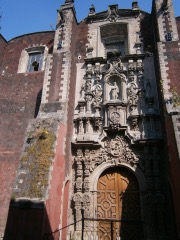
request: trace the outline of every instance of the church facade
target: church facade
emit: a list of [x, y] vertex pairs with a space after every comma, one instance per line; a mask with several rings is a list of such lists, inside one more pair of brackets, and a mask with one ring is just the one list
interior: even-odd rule
[[180, 73], [179, 69], [180, 59], [180, 18], [174, 16], [172, 0], [153, 0], [151, 14], [141, 11], [137, 1], [133, 1], [130, 9], [120, 9], [117, 4], [111, 5], [103, 12], [97, 13], [93, 4], [90, 8], [87, 18], [78, 23], [76, 17], [73, 0], [66, 0], [58, 11], [56, 31], [27, 34], [13, 39], [8, 42], [1, 35], [0, 40], [1, 54], [0, 58], [1, 114], [0, 126], [1, 136], [0, 161], [0, 228], [1, 238], [7, 240], [13, 239], [40, 240], [89, 239], [108, 240], [112, 239], [131, 240], [180, 240], [180, 192], [179, 188], [180, 176]]

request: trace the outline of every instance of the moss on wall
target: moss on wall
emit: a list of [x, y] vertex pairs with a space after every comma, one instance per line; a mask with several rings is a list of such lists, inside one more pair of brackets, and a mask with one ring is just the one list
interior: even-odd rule
[[27, 146], [24, 154], [22, 155], [21, 160], [21, 166], [28, 171], [26, 179], [26, 186], [22, 192], [21, 195], [22, 197], [37, 198], [43, 198], [45, 194], [47, 186], [48, 186], [48, 179], [50, 167], [52, 163], [52, 160], [54, 156], [54, 147], [55, 137], [54, 133], [45, 128], [41, 128], [43, 129], [38, 129], [34, 132], [29, 133], [27, 140], [28, 145]]

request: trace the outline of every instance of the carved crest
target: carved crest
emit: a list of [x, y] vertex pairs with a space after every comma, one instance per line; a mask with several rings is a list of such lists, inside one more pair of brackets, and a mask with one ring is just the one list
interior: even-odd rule
[[106, 141], [104, 145], [107, 152], [111, 155], [115, 157], [119, 157], [122, 154], [123, 150], [123, 145], [121, 137], [117, 136], [115, 138], [110, 140], [111, 141]]
[[109, 14], [107, 18], [109, 21], [114, 22], [118, 19], [119, 15], [118, 9], [118, 5], [113, 5], [109, 6]]

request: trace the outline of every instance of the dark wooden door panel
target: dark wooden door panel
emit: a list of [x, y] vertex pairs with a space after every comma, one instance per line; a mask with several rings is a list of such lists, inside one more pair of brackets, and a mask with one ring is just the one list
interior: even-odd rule
[[[100, 177], [98, 183], [97, 206], [97, 218], [99, 219], [98, 228], [98, 234], [99, 240], [107, 240], [111, 239], [113, 233], [113, 239], [117, 239], [121, 236], [121, 240], [130, 240], [141, 239], [141, 231], [139, 226], [139, 222], [141, 218], [140, 204], [139, 189], [138, 183], [136, 179], [132, 173], [125, 169], [117, 168], [113, 168], [105, 171]], [[104, 218], [107, 221], [103, 221]]]

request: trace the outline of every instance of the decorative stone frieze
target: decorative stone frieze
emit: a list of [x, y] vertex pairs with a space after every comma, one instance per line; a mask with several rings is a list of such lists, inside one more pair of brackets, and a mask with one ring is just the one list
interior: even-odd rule
[[[131, 164], [129, 165], [133, 165], [137, 164], [139, 159], [133, 152], [130, 148], [125, 139], [123, 136], [117, 136], [113, 138], [107, 138], [104, 142], [104, 147], [100, 148], [101, 149], [91, 151], [88, 149], [86, 149], [81, 157], [84, 159], [84, 176], [89, 176], [90, 174], [96, 167], [104, 162], [108, 162], [116, 165], [122, 163], [120, 162], [125, 162]], [[77, 157], [76, 155], [75, 160], [77, 165], [78, 165], [79, 159], [78, 155]], [[78, 178], [78, 183], [80, 184], [80, 178]], [[80, 150], [78, 148], [77, 152], [78, 154]], [[79, 167], [77, 167], [77, 172], [79, 171]], [[79, 184], [79, 189], [81, 186], [81, 184], [80, 186]]]

